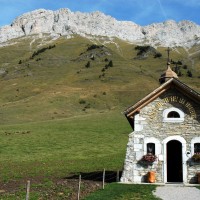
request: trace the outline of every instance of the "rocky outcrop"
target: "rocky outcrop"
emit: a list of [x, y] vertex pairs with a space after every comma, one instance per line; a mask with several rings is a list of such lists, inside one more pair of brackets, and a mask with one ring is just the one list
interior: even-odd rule
[[0, 28], [0, 43], [6, 42], [12, 39], [17, 38], [24, 36], [29, 36], [37, 34], [46, 33], [52, 37], [67, 36], [74, 34], [78, 34], [85, 37], [92, 36], [97, 36], [116, 37], [120, 39], [139, 44], [143, 44], [157, 46], [191, 46], [197, 43], [200, 43], [200, 26], [192, 22], [188, 21], [182, 21], [178, 23], [174, 21], [168, 21], [161, 23], [153, 24], [143, 27], [132, 22], [128, 21], [118, 21], [114, 18], [106, 15], [100, 12], [85, 13], [77, 12], [72, 12], [68, 9], [62, 9], [55, 11], [40, 9], [22, 15], [15, 19], [12, 24]]

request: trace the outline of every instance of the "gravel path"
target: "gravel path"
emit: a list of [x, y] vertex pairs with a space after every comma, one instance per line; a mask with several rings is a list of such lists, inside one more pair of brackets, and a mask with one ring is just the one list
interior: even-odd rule
[[155, 192], [153, 192], [154, 195], [162, 199], [163, 200], [200, 200], [200, 190], [194, 187], [178, 186], [158, 186]]

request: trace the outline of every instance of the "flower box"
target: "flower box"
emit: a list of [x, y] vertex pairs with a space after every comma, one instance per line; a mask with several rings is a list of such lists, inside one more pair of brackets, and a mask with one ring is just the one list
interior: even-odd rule
[[143, 156], [141, 160], [144, 161], [151, 163], [154, 163], [152, 162], [156, 161], [157, 157], [156, 155], [149, 153], [147, 153], [147, 154]]
[[192, 156], [192, 160], [195, 162], [200, 162], [200, 153], [196, 153]]

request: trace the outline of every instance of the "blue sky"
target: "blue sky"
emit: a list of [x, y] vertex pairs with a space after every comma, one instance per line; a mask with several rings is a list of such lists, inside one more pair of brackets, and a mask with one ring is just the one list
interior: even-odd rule
[[174, 21], [188, 20], [192, 21], [200, 25], [200, 0], [56, 0], [0, 0], [0, 6], [1, 10], [0, 15], [0, 26], [6, 25], [11, 23], [16, 17], [26, 12], [41, 8], [53, 10], [56, 10], [60, 8], [68, 8], [72, 11], [90, 12], [95, 11], [101, 11], [108, 15], [112, 16], [118, 20], [132, 21], [140, 25], [147, 25], [156, 22], [162, 22], [171, 19], [176, 20]]

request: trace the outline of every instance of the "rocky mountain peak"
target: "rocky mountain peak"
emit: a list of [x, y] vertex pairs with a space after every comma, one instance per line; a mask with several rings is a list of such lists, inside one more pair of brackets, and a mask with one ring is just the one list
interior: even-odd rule
[[97, 37], [100, 36], [105, 36], [110, 38], [114, 37], [134, 43], [156, 46], [186, 46], [190, 47], [195, 44], [200, 42], [200, 26], [190, 21], [186, 21], [176, 22], [172, 20], [169, 20], [162, 23], [156, 23], [143, 27], [132, 22], [128, 21], [118, 21], [114, 18], [98, 11], [90, 13], [73, 12], [68, 9], [64, 8], [56, 11], [41, 9], [26, 13], [16, 18], [11, 25], [4, 26], [0, 28], [0, 43], [4, 43], [12, 39], [27, 36], [31, 36], [43, 33], [50, 35], [52, 37], [69, 36], [74, 34], [78, 34], [84, 37], [93, 36]]

